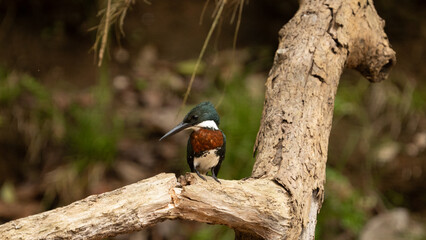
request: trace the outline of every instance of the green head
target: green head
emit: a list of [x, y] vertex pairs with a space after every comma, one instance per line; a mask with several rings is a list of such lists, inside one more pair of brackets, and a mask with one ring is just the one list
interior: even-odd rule
[[184, 118], [183, 123], [187, 123], [192, 125], [190, 126], [192, 126], [196, 125], [204, 121], [208, 121], [211, 120], [215, 122], [218, 127], [220, 122], [218, 113], [217, 112], [212, 103], [208, 102], [202, 102], [196, 106], [192, 109], [190, 111]]
[[183, 121], [174, 128], [164, 135], [160, 140], [160, 141], [165, 138], [169, 136], [173, 135], [185, 129], [191, 128], [193, 129], [205, 127], [206, 128], [218, 129], [219, 123], [220, 122], [218, 113], [214, 107], [210, 102], [202, 102], [196, 106], [184, 117]]

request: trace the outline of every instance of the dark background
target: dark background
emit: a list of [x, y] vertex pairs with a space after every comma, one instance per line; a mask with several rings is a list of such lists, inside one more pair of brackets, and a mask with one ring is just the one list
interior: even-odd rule
[[[232, 8], [227, 8], [208, 49], [190, 95], [188, 106], [177, 115], [193, 68], [212, 21], [213, 2], [209, 5], [201, 26], [199, 22], [204, 1], [152, 1], [150, 5], [140, 0], [133, 5], [124, 22], [125, 38], [118, 38], [116, 28], [112, 29], [105, 61], [99, 69], [92, 49], [97, 31], [87, 31], [99, 23], [98, 10], [104, 7], [104, 1], [34, 1], [0, 1], [0, 223], [62, 206], [90, 195], [111, 190], [163, 172], [185, 173], [188, 169], [185, 158], [187, 134], [179, 134], [161, 143], [159, 138], [179, 121], [190, 107], [208, 99], [216, 105], [221, 116], [221, 127], [228, 139], [227, 156], [218, 177], [226, 179], [239, 179], [249, 176], [253, 165], [252, 148], [261, 117], [265, 80], [272, 63], [279, 30], [297, 11], [297, 1], [250, 1], [244, 8], [235, 55], [232, 50], [235, 22], [231, 24]], [[386, 22], [385, 30], [397, 55], [397, 64], [386, 81], [372, 85], [355, 71], [346, 71], [342, 77], [335, 103], [335, 111], [330, 141], [325, 201], [318, 220], [317, 239], [379, 239], [425, 239], [426, 207], [426, 126], [425, 122], [426, 92], [425, 80], [426, 9], [424, 1], [379, 0], [374, 3], [379, 14]], [[221, 226], [214, 226], [185, 221], [169, 221], [137, 233], [120, 236], [115, 239], [233, 239], [233, 231]], [[379, 222], [385, 227], [374, 227]]]

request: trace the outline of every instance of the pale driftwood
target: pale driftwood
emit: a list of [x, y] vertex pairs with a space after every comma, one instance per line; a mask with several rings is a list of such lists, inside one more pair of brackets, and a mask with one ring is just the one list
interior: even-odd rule
[[166, 219], [180, 218], [225, 225], [235, 229], [237, 239], [313, 239], [317, 215], [323, 200], [328, 141], [332, 121], [334, 100], [341, 73], [345, 67], [357, 69], [369, 80], [375, 82], [386, 78], [389, 70], [396, 62], [395, 55], [383, 30], [384, 22], [377, 14], [371, 0], [301, 0], [299, 12], [280, 30], [280, 43], [266, 85], [265, 100], [261, 123], [255, 145], [256, 159], [251, 179], [236, 181], [221, 180], [221, 185], [213, 181], [203, 182], [189, 174], [177, 181], [173, 175], [163, 174], [112, 192], [90, 197], [62, 208], [10, 222], [0, 226], [0, 239], [27, 239], [58, 238], [91, 239], [116, 235], [123, 232], [134, 231]]
[[0, 225], [0, 239], [98, 239], [116, 235], [120, 233], [136, 231], [164, 220], [178, 218], [216, 224], [223, 224], [270, 239], [279, 239], [283, 238], [284, 229], [288, 227], [292, 217], [288, 208], [289, 197], [280, 186], [266, 179], [261, 180], [249, 179], [242, 181], [221, 180], [222, 185], [211, 179], [206, 182], [200, 179], [196, 175], [188, 174], [180, 178], [178, 182], [174, 174], [160, 174], [153, 177], [104, 194], [90, 196], [67, 206]]
[[0, 226], [0, 239], [94, 239], [116, 235], [125, 232], [133, 231], [160, 221], [158, 217], [164, 216], [167, 212], [171, 201], [170, 190], [174, 188], [176, 184], [176, 179], [173, 174], [161, 174], [154, 177], [113, 191], [98, 195], [90, 196], [82, 200], [73, 203], [67, 206], [59, 208], [39, 214], [9, 222]]

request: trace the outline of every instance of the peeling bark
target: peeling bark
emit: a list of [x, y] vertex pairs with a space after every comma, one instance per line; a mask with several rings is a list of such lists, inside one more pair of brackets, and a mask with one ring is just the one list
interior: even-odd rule
[[214, 181], [199, 181], [191, 173], [177, 179], [173, 174], [161, 174], [149, 179], [106, 193], [90, 197], [61, 208], [9, 222], [0, 226], [0, 239], [96, 239], [138, 230], [164, 220], [180, 218], [215, 224], [223, 224], [235, 229], [237, 239], [314, 239], [316, 218], [322, 204], [324, 193], [325, 171], [335, 96], [342, 71], [345, 67], [359, 70], [369, 81], [377, 82], [386, 78], [391, 67], [396, 63], [395, 52], [390, 48], [388, 40], [383, 30], [384, 22], [378, 15], [371, 0], [301, 0], [299, 12], [279, 31], [279, 44], [272, 67], [266, 82], [265, 100], [261, 123], [254, 148], [256, 159], [251, 179], [237, 181], [221, 180], [222, 184], [218, 184]]

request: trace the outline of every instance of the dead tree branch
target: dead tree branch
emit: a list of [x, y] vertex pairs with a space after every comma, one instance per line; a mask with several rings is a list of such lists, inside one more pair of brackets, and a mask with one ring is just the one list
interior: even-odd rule
[[222, 180], [222, 185], [210, 179], [206, 182], [191, 174], [180, 177], [178, 182], [174, 174], [160, 174], [153, 177], [104, 194], [90, 196], [67, 206], [10, 222], [0, 226], [1, 239], [97, 239], [114, 236], [121, 233], [136, 231], [164, 220], [178, 218], [216, 224], [223, 224], [233, 228], [253, 233], [268, 239], [283, 239], [284, 230], [289, 227], [291, 217], [289, 209], [287, 208], [289, 199], [287, 194], [280, 186], [266, 179], [261, 180], [249, 179], [245, 181], [236, 181]]
[[235, 181], [222, 180], [222, 186], [213, 181], [199, 181], [190, 174], [178, 180], [171, 174], [162, 174], [108, 193], [92, 196], [64, 207], [0, 225], [0, 239], [93, 239], [112, 236], [125, 232], [136, 231], [166, 219], [178, 218], [225, 225], [235, 229], [237, 239], [313, 239], [317, 216], [323, 200], [328, 143], [331, 128], [335, 96], [342, 71], [345, 67], [357, 69], [369, 80], [375, 82], [385, 79], [390, 69], [396, 62], [395, 53], [391, 48], [383, 29], [384, 21], [378, 16], [371, 0], [301, 0], [299, 12], [279, 31], [280, 40], [272, 68], [266, 82], [265, 100], [261, 123], [254, 149], [257, 154], [251, 178], [247, 180]]

